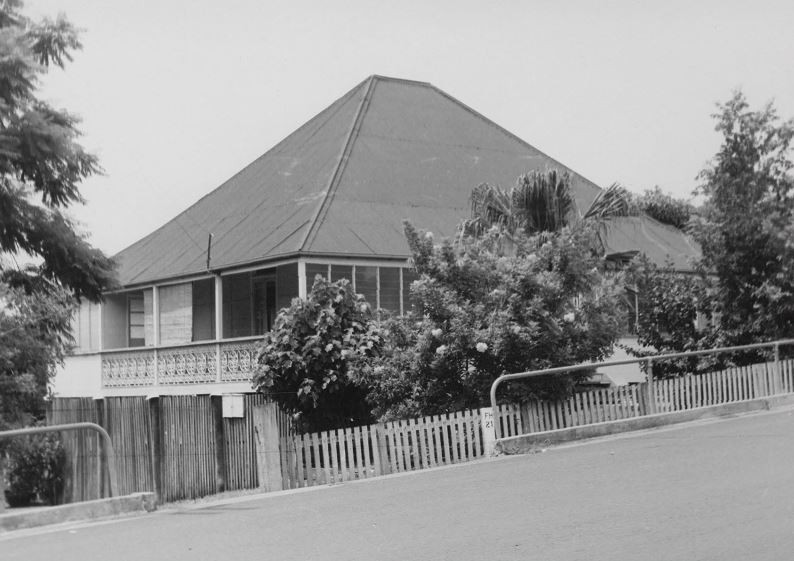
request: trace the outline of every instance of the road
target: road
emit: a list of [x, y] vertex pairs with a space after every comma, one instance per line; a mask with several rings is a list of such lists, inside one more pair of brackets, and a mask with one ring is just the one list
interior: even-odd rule
[[645, 560], [777, 560], [794, 558], [794, 414], [789, 410], [654, 431], [548, 450], [541, 453], [306, 491], [195, 508], [162, 511], [139, 518], [0, 539], [0, 560], [149, 560], [405, 560]]

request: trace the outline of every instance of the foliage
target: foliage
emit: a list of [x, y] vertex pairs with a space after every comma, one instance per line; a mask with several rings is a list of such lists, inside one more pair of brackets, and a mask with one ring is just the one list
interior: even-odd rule
[[774, 108], [770, 104], [758, 111], [750, 110], [744, 96], [737, 91], [728, 102], [719, 106], [716, 129], [723, 137], [723, 143], [711, 164], [699, 175], [703, 182], [698, 191], [707, 198], [702, 216], [693, 221], [692, 233], [703, 248], [703, 267], [714, 274], [715, 283], [713, 295], [716, 311], [720, 318], [718, 340], [720, 344], [734, 345], [794, 336], [794, 254], [791, 243], [791, 226], [794, 221], [794, 182], [792, 178], [791, 144], [794, 137], [794, 120], [781, 122]]
[[23, 289], [0, 282], [0, 430], [11, 427], [28, 425], [44, 416], [44, 398], [54, 365], [62, 361], [71, 343], [69, 332], [70, 319], [74, 309], [74, 302], [64, 288], [53, 286], [46, 291], [27, 292]]
[[572, 193], [569, 174], [551, 170], [544, 173], [535, 171], [519, 176], [516, 184], [509, 192], [496, 185], [484, 183], [475, 188], [470, 196], [471, 206], [471, 217], [463, 222], [460, 228], [461, 235], [472, 237], [481, 236], [494, 227], [500, 232], [500, 252], [511, 252], [517, 235], [536, 236], [536, 242], [543, 243], [547, 238], [546, 234], [557, 232], [567, 226], [577, 227], [577, 224], [597, 222], [599, 226], [597, 234], [601, 251], [606, 247], [604, 242], [608, 221], [616, 217], [629, 215], [632, 211], [629, 195], [625, 188], [616, 183], [599, 193], [589, 207], [583, 212], [580, 220], [576, 220], [576, 204]]
[[96, 157], [86, 152], [79, 143], [79, 119], [64, 110], [54, 108], [38, 97], [39, 78], [49, 70], [52, 64], [62, 68], [80, 46], [77, 30], [62, 16], [36, 23], [19, 13], [23, 3], [17, 0], [7, 0], [0, 5], [0, 50], [2, 57], [0, 68], [0, 121], [3, 133], [0, 137], [0, 257], [21, 254], [37, 258], [39, 264], [16, 268], [0, 266], [0, 279], [15, 286], [23, 286], [30, 291], [41, 291], [59, 283], [76, 296], [99, 300], [102, 290], [113, 284], [113, 263], [78, 234], [73, 223], [64, 212], [69, 205], [82, 202], [78, 187], [82, 180], [100, 171]]
[[22, 3], [18, 0], [6, 0], [0, 4], [0, 148], [0, 406], [0, 426], [26, 424], [41, 416], [48, 378], [55, 364], [62, 359], [69, 342], [69, 318], [75, 299], [99, 300], [103, 290], [114, 286], [113, 262], [84, 239], [66, 213], [69, 206], [83, 201], [78, 188], [82, 180], [100, 171], [96, 157], [85, 151], [78, 141], [81, 135], [77, 118], [65, 110], [55, 108], [40, 98], [39, 81], [54, 65], [63, 68], [80, 46], [77, 30], [63, 17], [34, 23], [21, 13]]
[[[758, 111], [751, 111], [742, 93], [735, 93], [727, 103], [719, 105], [716, 129], [723, 137], [722, 144], [711, 164], [699, 175], [703, 182], [697, 193], [705, 197], [705, 203], [690, 221], [689, 230], [702, 247], [702, 258], [695, 266], [697, 274], [693, 276], [675, 273], [670, 269], [655, 269], [647, 264], [637, 270], [641, 297], [640, 342], [662, 351], [685, 351], [769, 341], [794, 336], [794, 184], [792, 180], [791, 143], [794, 136], [794, 121], [781, 122], [771, 104]], [[761, 357], [750, 352], [722, 358], [736, 364], [758, 361]], [[695, 329], [694, 322], [697, 311], [712, 320], [702, 329]], [[695, 365], [701, 370], [722, 365], [710, 357]], [[688, 361], [690, 370], [696, 361]]]
[[519, 231], [529, 234], [544, 231], [555, 231], [568, 224], [575, 206], [570, 190], [570, 179], [567, 173], [560, 174], [556, 169], [543, 173], [534, 171], [520, 176], [516, 184], [509, 192], [497, 186], [484, 183], [475, 188], [470, 195], [472, 217], [464, 223], [463, 230], [472, 235], [481, 235], [496, 224], [512, 235]]
[[[656, 354], [694, 351], [714, 346], [713, 335], [708, 322], [700, 328], [698, 318], [711, 318], [712, 306], [710, 295], [711, 280], [702, 271], [694, 274], [683, 274], [675, 270], [670, 262], [662, 266], [652, 263], [647, 257], [643, 256], [633, 262], [627, 274], [637, 290], [639, 300], [637, 334], [637, 341], [640, 346], [650, 350], [638, 351], [628, 348], [629, 352], [637, 356], [647, 356]], [[692, 371], [698, 367], [698, 360], [680, 360], [654, 364], [654, 376], [665, 377], [681, 371]]]
[[[514, 250], [507, 256], [501, 250], [501, 234], [495, 227], [481, 236], [463, 236], [455, 243], [448, 240], [436, 245], [431, 235], [405, 224], [405, 231], [419, 278], [410, 289], [419, 311], [389, 321], [383, 328], [388, 334], [381, 354], [373, 357], [357, 371], [363, 385], [368, 385], [376, 416], [391, 418], [409, 415], [425, 415], [487, 404], [491, 382], [501, 374], [577, 363], [604, 358], [610, 351], [618, 333], [617, 313], [619, 281], [605, 278], [602, 258], [595, 252], [597, 233], [595, 227], [565, 228], [542, 238], [516, 233]], [[575, 379], [559, 378], [532, 383], [512, 383], [507, 389], [516, 399], [565, 394]]]
[[66, 454], [57, 436], [52, 434], [32, 437], [22, 437], [13, 439], [6, 446], [5, 499], [10, 507], [21, 507], [39, 504], [60, 504], [62, 500]]
[[355, 295], [348, 280], [342, 280], [331, 283], [318, 275], [307, 299], [294, 299], [290, 307], [282, 310], [277, 317], [274, 329], [266, 334], [257, 354], [257, 367], [253, 380], [254, 388], [270, 396], [287, 410], [293, 412], [304, 430], [312, 431], [370, 422], [370, 412], [365, 400], [365, 390], [358, 386], [351, 376], [352, 365], [379, 352], [383, 339], [381, 331], [373, 320], [370, 306], [361, 295]]
[[692, 204], [686, 201], [676, 198], [669, 194], [665, 193], [657, 186], [652, 189], [646, 189], [641, 196], [636, 197], [636, 204], [639, 210], [662, 223], [670, 225], [682, 230], [687, 228], [690, 218], [694, 213], [694, 208]]

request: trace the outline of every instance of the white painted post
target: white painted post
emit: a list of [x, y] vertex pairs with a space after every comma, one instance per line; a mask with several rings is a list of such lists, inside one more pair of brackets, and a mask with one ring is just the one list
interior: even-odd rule
[[495, 420], [493, 410], [491, 407], [480, 408], [481, 425], [482, 429], [484, 456], [494, 456], [494, 451], [496, 438], [495, 427]]
[[215, 337], [216, 343], [215, 347], [216, 369], [216, 381], [220, 382], [222, 378], [221, 346], [220, 343], [223, 337], [223, 284], [221, 274], [216, 274], [215, 279], [214, 293], [215, 299]]
[[152, 309], [153, 339], [154, 351], [153, 349], [154, 360], [153, 367], [154, 385], [158, 387], [159, 383], [158, 348], [160, 344], [160, 315], [159, 292], [159, 287], [155, 285], [152, 288]]
[[98, 305], [98, 320], [99, 340], [98, 342], [99, 346], [98, 350], [100, 351], [104, 350], [104, 344], [103, 321], [103, 315], [104, 311], [102, 301]]
[[297, 264], [298, 266], [298, 289], [299, 293], [298, 296], [304, 300], [307, 296], [308, 293], [307, 290], [306, 263], [300, 259]]

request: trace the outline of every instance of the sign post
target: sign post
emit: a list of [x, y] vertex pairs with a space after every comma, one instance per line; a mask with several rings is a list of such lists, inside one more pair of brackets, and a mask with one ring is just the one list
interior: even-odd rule
[[494, 451], [496, 438], [495, 429], [495, 420], [492, 407], [480, 408], [481, 423], [483, 439], [484, 456], [494, 456]]

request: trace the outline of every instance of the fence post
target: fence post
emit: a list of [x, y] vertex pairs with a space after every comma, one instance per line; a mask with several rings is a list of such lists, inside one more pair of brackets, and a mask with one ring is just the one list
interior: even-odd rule
[[647, 405], [646, 414], [651, 415], [657, 413], [655, 385], [653, 374], [653, 361], [649, 359], [645, 361], [646, 365], [646, 370], [647, 388], [646, 395]]
[[496, 437], [495, 425], [497, 421], [495, 415], [495, 410], [491, 407], [485, 407], [480, 409], [480, 413], [483, 441], [483, 455], [487, 457], [493, 455], [494, 453]]
[[215, 475], [216, 483], [216, 492], [219, 493], [226, 491], [226, 476], [227, 472], [225, 448], [225, 440], [223, 420], [222, 399], [222, 395], [211, 395], [210, 397], [215, 443], [215, 457], [216, 471]]
[[[100, 453], [97, 465], [98, 498], [102, 498], [106, 495], [107, 489], [107, 482], [106, 477], [107, 467], [104, 454]], [[107, 430], [108, 428], [105, 422], [105, 402], [103, 397], [94, 398], [94, 406], [96, 419], [96, 423]], [[101, 445], [98, 444], [96, 448], [101, 449]], [[99, 442], [100, 437], [97, 435], [97, 442]]]
[[4, 454], [0, 454], [0, 515], [5, 511], [5, 496], [4, 492], [5, 488], [5, 475]]
[[785, 384], [783, 383], [782, 372], [780, 360], [779, 342], [774, 345], [774, 370], [775, 374], [773, 378], [774, 381], [772, 390], [774, 394], [778, 394], [780, 389], [785, 387]]
[[273, 402], [268, 402], [253, 408], [253, 419], [256, 449], [257, 470], [259, 487], [267, 492], [274, 491], [279, 491], [283, 489], [279, 426], [277, 417], [278, 413], [277, 404]]
[[151, 475], [154, 489], [158, 503], [163, 503], [165, 499], [162, 484], [162, 471], [163, 443], [159, 396], [151, 396], [147, 398], [149, 409], [149, 450]]
[[391, 473], [390, 465], [388, 456], [387, 439], [386, 440], [385, 425], [382, 423], [378, 423], [372, 426], [374, 439], [373, 446], [373, 451], [377, 458], [377, 463], [380, 475], [386, 475]]

